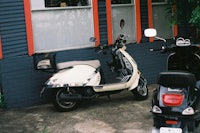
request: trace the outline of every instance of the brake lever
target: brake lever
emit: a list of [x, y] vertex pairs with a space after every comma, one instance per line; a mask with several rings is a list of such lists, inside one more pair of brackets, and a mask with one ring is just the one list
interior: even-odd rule
[[103, 52], [108, 46], [106, 45], [99, 45], [101, 46], [97, 47], [96, 52], [99, 53]]

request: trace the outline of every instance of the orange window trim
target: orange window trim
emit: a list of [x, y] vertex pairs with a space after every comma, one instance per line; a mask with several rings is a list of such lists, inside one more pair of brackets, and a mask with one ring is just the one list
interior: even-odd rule
[[[148, 0], [148, 22], [149, 28], [153, 28], [153, 16], [152, 13], [153, 15], [152, 8], [152, 0]], [[150, 37], [149, 40], [151, 42], [155, 41], [154, 40], [154, 38]]]
[[34, 54], [34, 46], [33, 35], [32, 24], [31, 11], [30, 4], [30, 0], [24, 0], [24, 12], [25, 16], [26, 30], [27, 37], [28, 51], [28, 55], [30, 56]]
[[113, 35], [112, 30], [113, 30], [112, 27], [112, 12], [111, 1], [110, 0], [106, 0], [106, 7], [107, 21], [107, 25], [108, 39], [108, 43], [109, 45], [113, 43], [113, 37], [112, 39]]
[[141, 20], [140, 5], [140, 0], [135, 0], [135, 5], [136, 11], [135, 15], [136, 13], [136, 39], [137, 43], [141, 43], [140, 42], [142, 38], [141, 25]]
[[4, 59], [3, 58], [2, 45], [2, 39], [0, 35], [0, 59]]
[[100, 43], [100, 39], [99, 24], [98, 9], [98, 0], [93, 0], [92, 3], [93, 1], [92, 5], [93, 3], [93, 14], [94, 28], [94, 35], [97, 40], [97, 43], [96, 41], [95, 46], [98, 46]]

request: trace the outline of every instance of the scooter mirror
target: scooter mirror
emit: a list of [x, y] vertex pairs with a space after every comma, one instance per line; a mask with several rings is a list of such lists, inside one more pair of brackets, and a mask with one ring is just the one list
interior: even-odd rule
[[94, 37], [90, 37], [89, 41], [90, 39], [90, 42], [96, 42], [96, 38]]
[[157, 32], [156, 29], [150, 28], [144, 30], [144, 35], [147, 37], [156, 37], [157, 36]]

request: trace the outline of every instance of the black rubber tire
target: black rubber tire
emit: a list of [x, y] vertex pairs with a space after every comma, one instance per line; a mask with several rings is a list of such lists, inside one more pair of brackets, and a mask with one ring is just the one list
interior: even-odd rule
[[[65, 112], [73, 110], [77, 108], [80, 102], [81, 101], [61, 101], [60, 99], [60, 95], [63, 94], [69, 94], [69, 93], [66, 88], [62, 88], [57, 90], [56, 89], [54, 96], [53, 104], [57, 111], [58, 110], [60, 112]], [[76, 93], [75, 90], [72, 92], [70, 93]]]
[[134, 95], [136, 100], [144, 100], [148, 98], [148, 93], [147, 80], [143, 77], [141, 76], [139, 80], [138, 86], [134, 89], [133, 88], [132, 92]]

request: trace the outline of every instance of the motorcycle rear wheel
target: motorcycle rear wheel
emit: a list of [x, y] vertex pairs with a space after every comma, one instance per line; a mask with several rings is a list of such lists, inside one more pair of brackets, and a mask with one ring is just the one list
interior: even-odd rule
[[73, 110], [77, 108], [80, 102], [78, 101], [69, 101], [65, 100], [65, 101], [61, 99], [61, 96], [65, 94], [73, 93], [77, 93], [75, 92], [77, 91], [73, 90], [69, 92], [66, 88], [62, 88], [57, 90], [56, 91], [54, 95], [54, 97], [53, 104], [56, 109], [61, 112], [65, 112]]

